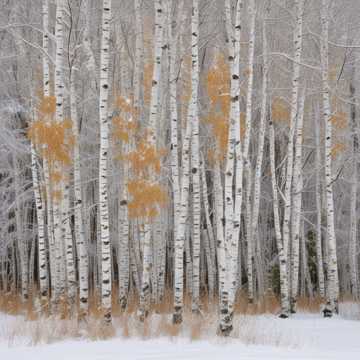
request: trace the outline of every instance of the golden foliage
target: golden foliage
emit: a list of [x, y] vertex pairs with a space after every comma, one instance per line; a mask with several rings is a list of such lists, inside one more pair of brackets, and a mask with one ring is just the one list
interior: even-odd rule
[[230, 99], [230, 74], [229, 67], [222, 54], [217, 55], [217, 56], [213, 67], [208, 71], [206, 81], [208, 95], [210, 99], [210, 113], [204, 120], [211, 125], [213, 134], [215, 136], [219, 153], [218, 155], [222, 158], [226, 152], [228, 139], [229, 123]]
[[45, 96], [40, 99], [40, 103], [38, 109], [40, 116], [47, 116], [55, 114], [56, 110], [56, 98], [55, 96], [51, 96], [47, 97]]
[[329, 80], [331, 81], [335, 81], [337, 79], [338, 75], [338, 67], [335, 65], [334, 65], [330, 67], [328, 75], [329, 76]]
[[205, 119], [205, 121], [211, 125], [212, 129], [212, 131], [216, 139], [217, 144], [217, 148], [220, 154], [219, 153], [221, 159], [225, 154], [227, 149], [228, 138], [229, 124], [227, 117], [220, 116], [219, 114], [214, 113], [210, 113]]
[[184, 110], [185, 112], [187, 108], [187, 104], [189, 103], [191, 96], [191, 66], [192, 62], [191, 55], [186, 55], [184, 58], [183, 63], [182, 76], [183, 84], [183, 88], [181, 96], [181, 101], [184, 105], [185, 103]]
[[135, 131], [138, 127], [136, 122], [131, 120], [127, 120], [120, 116], [119, 116], [112, 118], [112, 127], [113, 131], [112, 135], [114, 139], [114, 140], [118, 140], [122, 141], [126, 143], [129, 143], [131, 136]]
[[218, 107], [218, 111], [224, 115], [228, 116], [230, 108], [230, 72], [228, 64], [225, 60], [223, 55], [218, 55], [215, 62], [214, 66], [208, 71], [207, 76], [207, 91], [210, 101], [212, 105]]
[[136, 179], [128, 182], [127, 188], [131, 197], [131, 200], [128, 205], [129, 215], [131, 217], [142, 217], [153, 218], [158, 215], [158, 208], [164, 207], [166, 204], [168, 199], [166, 193], [163, 189], [161, 185], [142, 179]]
[[275, 122], [284, 122], [288, 123], [290, 120], [290, 109], [287, 103], [281, 98], [278, 97], [273, 100], [272, 105], [271, 112], [272, 110], [272, 120]]
[[74, 138], [69, 131], [72, 126], [71, 120], [67, 119], [57, 123], [53, 122], [49, 123], [43, 120], [34, 121], [30, 126], [28, 133], [28, 137], [32, 140], [35, 145], [39, 146], [41, 155], [47, 159], [52, 166], [55, 162], [62, 166], [67, 166], [71, 165], [72, 161], [71, 153], [74, 142]]
[[243, 140], [245, 136], [246, 130], [246, 114], [245, 112], [241, 112], [240, 115], [240, 134], [241, 140]]
[[150, 105], [151, 95], [152, 82], [153, 70], [154, 64], [151, 62], [144, 65], [144, 75], [143, 73], [144, 81], [144, 101], [146, 105]]
[[336, 143], [334, 143], [331, 150], [331, 157], [334, 158], [335, 158], [340, 154], [345, 151], [346, 147], [346, 145], [340, 142]]
[[126, 157], [130, 162], [133, 172], [138, 176], [146, 176], [149, 172], [153, 171], [159, 175], [161, 168], [161, 159], [165, 154], [165, 150], [157, 150], [155, 146], [150, 145], [146, 140], [141, 140], [135, 150], [130, 152]]
[[52, 199], [56, 202], [60, 201], [62, 198], [62, 191], [60, 190], [53, 190], [51, 196], [52, 194]]
[[131, 99], [121, 96], [117, 96], [116, 98], [115, 105], [117, 109], [121, 110], [121, 111], [133, 116], [135, 111], [134, 107], [133, 107]]
[[53, 183], [58, 183], [60, 182], [62, 178], [62, 174], [59, 172], [54, 170], [50, 175], [50, 181]]
[[251, 69], [248, 67], [244, 69], [243, 72], [244, 77], [248, 77], [250, 75]]
[[339, 111], [334, 114], [333, 115], [331, 118], [332, 125], [337, 129], [342, 130], [347, 128], [348, 124], [348, 117], [346, 113], [341, 111]]

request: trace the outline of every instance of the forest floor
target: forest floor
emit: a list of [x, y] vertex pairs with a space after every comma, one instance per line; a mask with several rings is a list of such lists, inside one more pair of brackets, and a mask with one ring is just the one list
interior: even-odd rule
[[35, 360], [96, 360], [185, 359], [207, 360], [222, 359], [230, 360], [235, 359], [360, 359], [360, 305], [347, 302], [340, 304], [340, 314], [331, 318], [322, 318], [320, 314], [304, 310], [288, 319], [280, 319], [274, 314], [260, 314], [256, 315], [240, 314], [235, 317], [233, 335], [227, 339], [216, 336], [217, 321], [215, 315], [206, 315], [199, 321], [187, 314], [181, 327], [174, 327], [168, 314], [152, 315], [145, 325], [139, 323], [136, 316], [118, 316], [113, 318], [114, 332], [111, 338], [105, 340], [101, 339], [99, 320], [92, 319], [85, 329], [79, 330], [75, 320], [38, 319], [31, 321], [20, 315], [15, 316], [0, 313], [0, 359], [16, 360], [20, 359]]

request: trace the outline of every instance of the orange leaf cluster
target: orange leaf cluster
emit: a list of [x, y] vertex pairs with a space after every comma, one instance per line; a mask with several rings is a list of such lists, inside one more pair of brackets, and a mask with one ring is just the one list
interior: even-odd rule
[[347, 128], [348, 124], [348, 117], [346, 113], [344, 112], [338, 111], [340, 112], [336, 112], [331, 118], [332, 125], [337, 129], [342, 130]]
[[183, 63], [182, 76], [183, 88], [181, 96], [181, 102], [186, 105], [183, 107], [185, 112], [187, 111], [187, 106], [190, 100], [191, 96], [191, 66], [192, 62], [191, 55], [186, 55], [184, 58]]
[[226, 152], [228, 138], [229, 122], [230, 100], [230, 74], [228, 65], [222, 55], [218, 55], [214, 65], [208, 72], [206, 82], [208, 95], [210, 99], [210, 113], [205, 120], [211, 125], [213, 133], [216, 139], [220, 157], [222, 158]]
[[331, 157], [334, 158], [335, 158], [344, 151], [345, 151], [346, 147], [346, 145], [340, 142], [333, 144], [331, 151]]
[[246, 114], [245, 112], [241, 112], [240, 115], [240, 134], [241, 140], [243, 140], [245, 136], [246, 130]]
[[120, 116], [119, 116], [112, 118], [112, 127], [113, 131], [112, 135], [114, 139], [115, 140], [119, 140], [125, 142], [125, 143], [129, 143], [130, 139], [131, 136], [137, 128], [137, 126], [136, 122], [130, 120], [126, 120]]
[[273, 122], [284, 122], [288, 123], [290, 120], [290, 110], [288, 104], [281, 98], [275, 98], [272, 103], [272, 118]]
[[54, 170], [56, 166], [65, 167], [70, 166], [72, 162], [72, 150], [75, 140], [71, 133], [72, 123], [70, 118], [58, 123], [54, 122], [48, 122], [43, 119], [32, 122], [28, 131], [28, 136], [39, 149], [39, 151], [42, 157], [47, 159], [50, 169], [51, 174], [51, 179], [58, 183], [62, 175]]
[[51, 96], [47, 97], [45, 96], [40, 99], [40, 103], [38, 109], [40, 116], [40, 117], [45, 116], [49, 116], [55, 114], [56, 110], [56, 100], [55, 96]]
[[150, 104], [151, 96], [152, 80], [153, 72], [153, 64], [152, 62], [150, 63], [145, 64], [144, 69], [144, 75], [143, 73], [144, 80], [143, 78], [144, 84], [144, 101], [146, 105], [149, 105]]
[[53, 190], [52, 193], [52, 198], [54, 201], [55, 202], [59, 202], [62, 198], [62, 191], [60, 190]]
[[148, 175], [152, 170], [159, 175], [161, 168], [161, 157], [165, 155], [165, 151], [163, 150], [158, 151], [155, 146], [151, 146], [146, 140], [141, 140], [138, 145], [136, 149], [128, 154], [127, 158], [130, 162], [133, 172], [138, 176], [144, 177]]
[[166, 193], [160, 185], [156, 183], [151, 183], [150, 181], [142, 179], [135, 180], [129, 181], [128, 185], [127, 185], [131, 200], [128, 205], [129, 216], [134, 218], [139, 217], [145, 217], [151, 219], [157, 216], [159, 211], [158, 209], [166, 206], [168, 198]]

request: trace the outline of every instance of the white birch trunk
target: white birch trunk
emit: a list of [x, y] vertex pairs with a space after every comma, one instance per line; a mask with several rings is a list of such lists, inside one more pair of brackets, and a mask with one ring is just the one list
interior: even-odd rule
[[193, 252], [193, 286], [192, 311], [196, 313], [199, 312], [200, 301], [199, 297], [200, 285], [200, 233], [201, 213], [200, 190], [200, 171], [199, 128], [198, 105], [199, 68], [198, 40], [199, 38], [199, 17], [198, 0], [193, 0], [192, 10], [191, 37], [191, 46], [192, 52], [191, 57], [192, 61], [191, 76], [191, 87], [192, 91], [191, 96], [192, 110], [189, 119], [192, 123], [191, 162], [192, 184], [192, 192], [193, 228], [192, 238]]
[[249, 157], [249, 148], [251, 135], [252, 113], [253, 81], [254, 83], [254, 61], [256, 13], [254, 0], [250, 0], [249, 3], [250, 31], [249, 40], [248, 63], [247, 73], [248, 73], [247, 97], [246, 106], [246, 118], [243, 155], [246, 180], [246, 213], [245, 217], [247, 241], [247, 266], [248, 288], [248, 297], [249, 303], [253, 303], [254, 299], [254, 256], [255, 242], [252, 236], [251, 227], [252, 220], [251, 213], [251, 192], [252, 188], [251, 164]]
[[322, 211], [321, 196], [320, 175], [321, 161], [320, 142], [320, 138], [319, 119], [315, 119], [315, 135], [316, 157], [316, 183], [315, 187], [316, 207], [317, 216], [316, 233], [316, 246], [317, 266], [318, 284], [319, 294], [321, 298], [325, 298], [325, 288], [324, 267], [323, 260], [322, 237]]
[[[350, 290], [354, 299], [358, 299], [359, 294], [358, 285], [358, 272], [357, 249], [357, 203], [358, 169], [358, 140], [356, 119], [357, 115], [355, 103], [356, 103], [355, 88], [353, 81], [350, 82], [350, 92], [352, 103], [350, 112], [352, 131], [352, 152], [353, 160], [351, 189], [350, 210], [350, 231], [349, 254], [350, 276]], [[353, 70], [353, 77], [357, 73]]]
[[287, 157], [286, 178], [284, 194], [284, 207], [283, 232], [283, 244], [287, 268], [287, 272], [289, 271], [288, 262], [290, 231], [292, 195], [293, 167], [294, 157], [293, 151], [294, 143], [294, 135], [298, 110], [298, 101], [300, 73], [300, 64], [302, 49], [302, 38], [303, 16], [303, 6], [304, 0], [295, 0], [296, 18], [296, 22], [293, 41], [294, 45], [294, 51], [293, 74], [292, 81], [291, 104], [291, 109], [289, 129], [289, 137], [287, 151]]
[[[175, 250], [174, 278], [174, 307], [173, 322], [177, 324], [182, 322], [183, 303], [184, 291], [184, 270], [183, 266], [184, 258], [184, 246], [186, 239], [186, 233], [189, 203], [190, 166], [190, 144], [191, 140], [192, 124], [190, 120], [190, 114], [189, 114], [186, 126], [186, 130], [185, 137], [183, 141], [182, 156], [182, 173], [181, 194], [180, 211], [178, 223], [178, 228], [176, 234], [174, 246]], [[192, 112], [192, 105], [190, 104], [188, 111]]]
[[293, 204], [291, 236], [292, 236], [291, 271], [291, 293], [290, 298], [291, 312], [296, 313], [296, 305], [298, 293], [299, 271], [299, 260], [300, 229], [302, 205], [302, 189], [303, 185], [302, 168], [302, 153], [303, 131], [304, 106], [305, 100], [305, 87], [302, 92], [300, 101], [299, 108], [295, 130], [295, 135], [296, 139], [295, 144], [295, 149], [293, 189]]
[[328, 77], [329, 67], [329, 52], [328, 45], [329, 23], [329, 0], [322, 0], [321, 19], [322, 38], [321, 41], [321, 66], [322, 86], [323, 108], [323, 117], [325, 128], [325, 175], [326, 207], [327, 229], [328, 268], [328, 280], [327, 303], [327, 307], [324, 312], [324, 316], [331, 316], [333, 312], [337, 312], [338, 294], [339, 290], [338, 277], [338, 273], [334, 216], [333, 181], [332, 172], [332, 123], [330, 99], [330, 89]]
[[101, 269], [102, 273], [101, 282], [101, 302], [104, 313], [104, 319], [105, 323], [111, 323], [111, 289], [112, 285], [111, 272], [111, 249], [109, 229], [108, 186], [108, 176], [107, 172], [108, 164], [109, 137], [108, 108], [109, 80], [109, 62], [110, 40], [111, 1], [112, 0], [103, 0], [102, 21], [102, 34], [101, 43], [100, 66], [100, 98], [99, 105], [100, 127], [100, 149], [99, 172], [99, 197], [100, 219], [101, 251]]
[[[163, 34], [164, 12], [162, 0], [156, 0], [154, 4], [155, 8], [155, 31], [154, 40], [155, 44], [154, 51], [154, 65], [152, 79], [151, 97], [149, 123], [148, 122], [149, 133], [149, 137], [148, 141], [150, 146], [156, 147], [157, 131], [157, 121], [159, 109], [159, 91], [161, 71]], [[144, 225], [143, 268], [141, 291], [140, 296], [140, 301], [139, 318], [143, 321], [148, 316], [150, 303], [151, 281], [151, 273], [153, 266], [152, 262], [151, 229], [151, 224], [147, 218]], [[152, 173], [152, 178], [155, 176]]]
[[278, 188], [276, 177], [275, 150], [275, 140], [274, 127], [273, 122], [271, 117], [269, 124], [269, 134], [270, 156], [271, 180], [272, 184], [273, 200], [274, 224], [276, 241], [277, 245], [279, 261], [280, 279], [281, 312], [280, 317], [283, 318], [287, 318], [289, 315], [289, 288], [288, 284], [287, 263], [287, 258], [285, 253], [283, 240], [281, 232], [280, 218], [279, 211]]
[[[64, 4], [64, 0], [57, 0], [56, 5], [56, 21], [55, 32], [56, 46], [55, 69], [55, 88], [56, 108], [55, 121], [58, 123], [62, 123], [64, 118], [64, 82], [63, 78], [64, 34], [64, 27], [63, 20]], [[57, 193], [58, 197], [53, 199], [54, 234], [56, 270], [55, 289], [53, 299], [56, 310], [65, 285], [63, 276], [65, 273], [62, 268], [63, 268], [64, 260], [62, 248], [61, 235], [62, 193], [61, 181], [60, 181], [53, 184], [53, 190]], [[59, 164], [55, 164], [55, 169], [57, 172], [61, 172]]]
[[[267, 47], [266, 28], [263, 24], [263, 52], [262, 91], [261, 114], [259, 127], [258, 142], [257, 156], [255, 169], [254, 182], [254, 187], [252, 208], [250, 233], [248, 239], [248, 245], [250, 240], [257, 245], [258, 233], [259, 211], [260, 207], [261, 182], [262, 172], [262, 166], [264, 151], [264, 144], [266, 123], [267, 111], [268, 110], [267, 105], [268, 73], [268, 64]], [[252, 262], [248, 265], [252, 265], [253, 261]]]
[[41, 197], [39, 182], [37, 163], [37, 158], [34, 145], [35, 144], [31, 143], [31, 166], [32, 178], [35, 200], [37, 221], [38, 243], [38, 257], [39, 275], [39, 279], [41, 302], [42, 306], [46, 305], [48, 294], [48, 287], [47, 280], [48, 282], [47, 265], [46, 247], [45, 238], [45, 218], [44, 203]]
[[[235, 11], [235, 25], [232, 29], [231, 17], [228, 11], [230, 5], [228, 1], [225, 4], [226, 19], [228, 31], [232, 32], [228, 35], [232, 43], [229, 47], [229, 59], [231, 71], [230, 99], [231, 99], [228, 146], [226, 157], [225, 184], [224, 192], [225, 200], [225, 263], [227, 274], [227, 283], [221, 295], [221, 307], [220, 332], [224, 335], [229, 335], [232, 329], [233, 306], [237, 288], [238, 252], [239, 234], [241, 213], [242, 193], [242, 154], [240, 140], [240, 78], [239, 74], [240, 54], [240, 43], [241, 27], [240, 16], [242, 5], [242, 1], [238, 1]], [[236, 164], [236, 172], [235, 177], [236, 181], [235, 200], [233, 196], [233, 187], [235, 162]]]
[[75, 226], [74, 233], [75, 231], [75, 239], [77, 246], [78, 255], [79, 287], [79, 320], [81, 320], [87, 316], [88, 312], [88, 300], [89, 292], [88, 285], [88, 261], [87, 244], [85, 241], [85, 236], [83, 212], [82, 187], [80, 149], [80, 136], [79, 131], [77, 107], [75, 83], [75, 75], [72, 71], [70, 78], [70, 94], [71, 100], [70, 107], [72, 123], [72, 130], [74, 138], [74, 204]]
[[135, 16], [135, 27], [136, 31], [135, 44], [135, 59], [134, 63], [133, 84], [134, 98], [133, 102], [137, 120], [142, 120], [139, 118], [141, 115], [141, 89], [142, 75], [141, 71], [143, 64], [143, 58], [144, 54], [143, 49], [143, 38], [142, 15], [142, 0], [134, 0]]

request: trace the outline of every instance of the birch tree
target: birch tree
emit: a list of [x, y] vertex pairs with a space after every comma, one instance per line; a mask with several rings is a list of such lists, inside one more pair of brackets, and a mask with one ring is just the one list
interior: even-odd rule
[[108, 182], [108, 176], [107, 172], [108, 162], [109, 140], [108, 106], [109, 88], [109, 68], [110, 34], [111, 8], [111, 0], [103, 0], [102, 19], [102, 34], [101, 43], [100, 66], [100, 95], [99, 99], [100, 133], [100, 148], [99, 171], [99, 198], [100, 218], [101, 252], [101, 266], [102, 270], [101, 289], [101, 302], [104, 313], [104, 319], [105, 323], [111, 323], [111, 256], [111, 250], [109, 228]]

